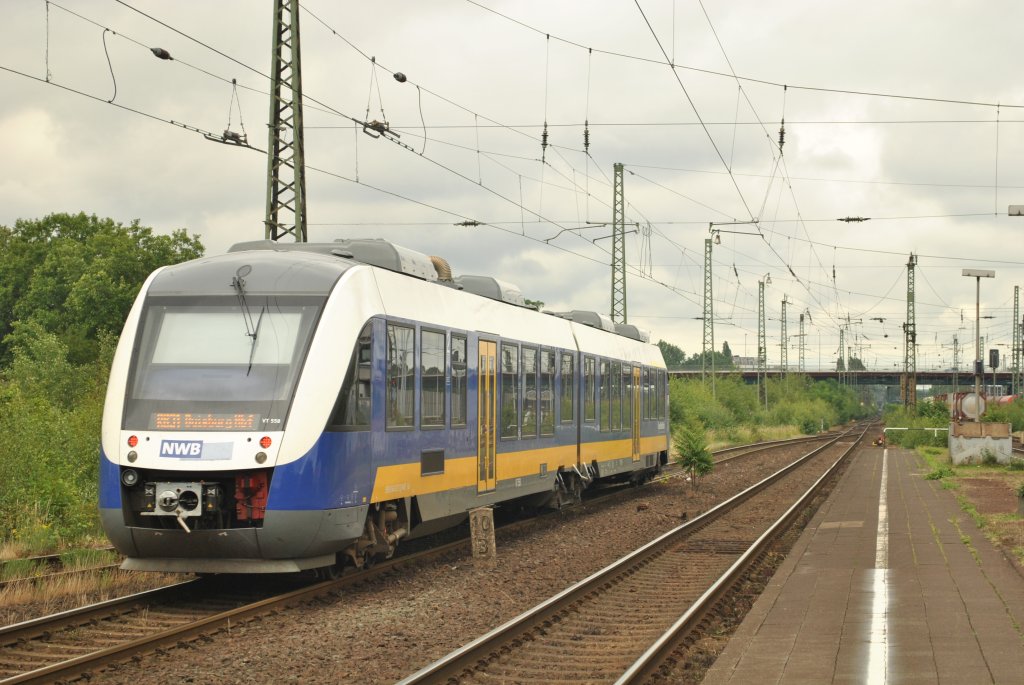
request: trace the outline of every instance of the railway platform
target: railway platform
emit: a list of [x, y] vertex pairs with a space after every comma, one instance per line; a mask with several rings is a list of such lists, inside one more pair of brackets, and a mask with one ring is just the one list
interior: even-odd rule
[[926, 465], [913, 451], [872, 447], [859, 450], [829, 498], [825, 501], [703, 681], [711, 685], [750, 683], [912, 683], [1003, 684], [1024, 683], [1024, 577], [984, 536], [939, 481], [925, 481]]

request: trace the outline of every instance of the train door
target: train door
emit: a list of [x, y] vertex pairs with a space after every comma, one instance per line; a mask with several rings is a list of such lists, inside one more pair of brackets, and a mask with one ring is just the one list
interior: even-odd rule
[[632, 419], [631, 423], [632, 443], [632, 459], [635, 463], [640, 460], [641, 424], [641, 399], [642, 395], [641, 376], [641, 366], [634, 366], [632, 370]]
[[478, 468], [478, 493], [493, 491], [496, 487], [497, 396], [496, 379], [497, 374], [496, 361], [496, 342], [481, 340], [478, 343], [478, 380], [477, 384], [478, 404]]

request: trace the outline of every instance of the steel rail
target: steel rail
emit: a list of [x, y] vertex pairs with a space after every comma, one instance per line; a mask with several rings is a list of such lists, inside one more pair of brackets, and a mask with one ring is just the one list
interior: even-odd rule
[[[204, 617], [196, 621], [168, 629], [1, 680], [0, 685], [20, 685], [26, 683], [42, 683], [70, 677], [134, 655], [188, 640], [213, 631], [234, 621], [245, 621], [283, 606], [310, 600], [322, 594], [360, 583], [382, 574], [441, 555], [468, 545], [469, 539], [462, 539], [432, 549], [389, 560], [371, 568], [344, 575], [340, 578], [325, 581]], [[135, 594], [0, 628], [0, 646], [46, 637], [66, 628], [85, 625], [124, 615], [140, 605], [181, 599], [180, 592], [200, 592], [206, 584], [218, 580], [214, 577], [189, 580], [175, 585]]]
[[119, 569], [119, 564], [109, 564], [111, 565], [96, 566], [65, 570], [39, 575], [25, 576], [3, 580], [0, 580], [0, 590], [5, 587], [37, 581], [49, 582], [58, 578], [75, 575], [80, 575], [92, 572], [109, 571]]
[[780, 480], [849, 433], [848, 432], [831, 439], [823, 445], [710, 509], [701, 515], [671, 530], [602, 569], [454, 651], [401, 680], [397, 685], [417, 685], [447, 681], [472, 670], [474, 666], [546, 621], [557, 612], [581, 599], [599, 587], [637, 566], [666, 546], [701, 529], [754, 495]]
[[863, 439], [868, 430], [866, 428], [843, 454], [807, 490], [803, 495], [766, 530], [753, 543], [685, 613], [648, 648], [623, 674], [614, 685], [633, 685], [646, 681], [661, 665], [686, 635], [694, 630], [703, 618], [729, 590], [758, 560], [781, 532], [790, 526]]

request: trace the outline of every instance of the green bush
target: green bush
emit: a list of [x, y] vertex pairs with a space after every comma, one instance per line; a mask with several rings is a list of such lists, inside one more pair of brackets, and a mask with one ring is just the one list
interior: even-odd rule
[[0, 443], [0, 482], [4, 483], [3, 495], [0, 499], [0, 528], [32, 550], [45, 551], [56, 547], [61, 540], [76, 539], [97, 530], [96, 512], [99, 428], [113, 341], [108, 336], [101, 339], [99, 359], [78, 367], [68, 362], [68, 350], [56, 336], [33, 324], [22, 326], [12, 350], [13, 361], [0, 383], [0, 430], [6, 439]]

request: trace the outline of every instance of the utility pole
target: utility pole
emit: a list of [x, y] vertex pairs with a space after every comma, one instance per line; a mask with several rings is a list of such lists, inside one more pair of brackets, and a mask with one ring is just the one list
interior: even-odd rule
[[837, 364], [839, 376], [839, 384], [844, 386], [847, 371], [845, 355], [846, 346], [845, 345], [845, 329], [840, 323], [839, 354], [839, 360]]
[[613, 220], [611, 276], [611, 318], [613, 322], [622, 323], [627, 323], [626, 275], [625, 270], [625, 233], [623, 163], [614, 163], [613, 204]]
[[765, 282], [763, 280], [759, 282], [759, 301], [758, 310], [759, 314], [758, 325], [758, 387], [760, 396], [759, 401], [763, 401], [766, 411], [768, 406], [767, 395], [767, 366], [764, 291]]
[[704, 260], [704, 286], [703, 319], [702, 380], [704, 379], [705, 370], [710, 361], [712, 395], [715, 396], [715, 374], [714, 357], [715, 349], [713, 319], [713, 298], [712, 293], [713, 289], [712, 276], [712, 239], [708, 237], [705, 241]]
[[1021, 322], [1019, 297], [1020, 291], [1020, 286], [1014, 286], [1014, 308], [1013, 323], [1012, 346], [1012, 371], [1011, 394], [1015, 395], [1021, 392], [1021, 358], [1022, 354], [1021, 343]]
[[787, 324], [787, 312], [788, 296], [784, 294], [781, 304], [781, 368], [780, 377], [784, 378], [788, 371], [788, 347]]
[[906, 321], [904, 325], [904, 340], [905, 344], [904, 367], [904, 372], [901, 384], [902, 388], [901, 398], [905, 407], [916, 407], [916, 333], [915, 310], [915, 268], [917, 260], [916, 256], [911, 253], [907, 266], [907, 280]]
[[275, 0], [270, 102], [265, 238], [276, 241], [288, 234], [297, 242], [307, 242], [307, 211], [304, 158], [299, 19], [299, 0]]
[[954, 395], [959, 392], [958, 387], [959, 357], [959, 348], [958, 337], [954, 334], [953, 343], [953, 377]]

